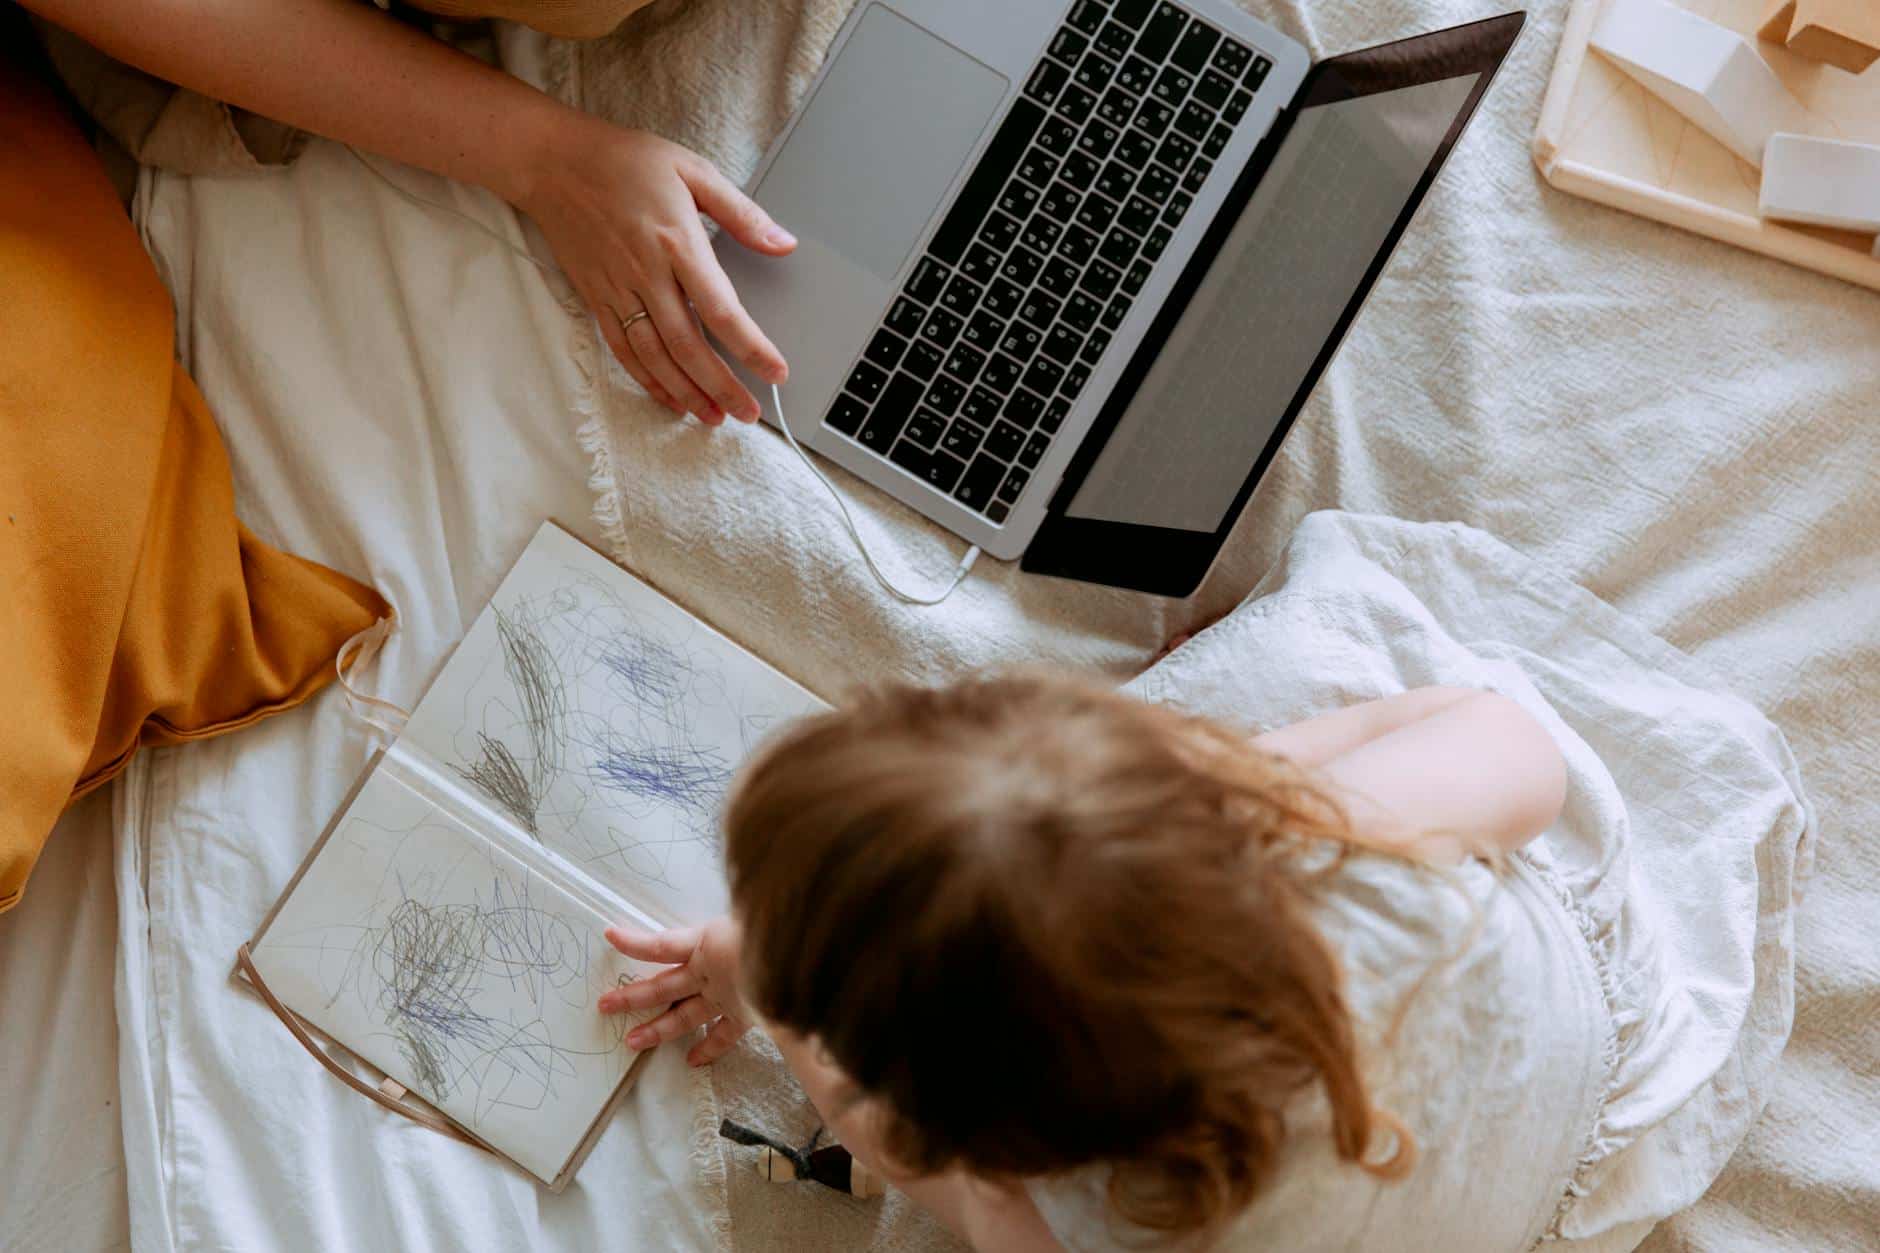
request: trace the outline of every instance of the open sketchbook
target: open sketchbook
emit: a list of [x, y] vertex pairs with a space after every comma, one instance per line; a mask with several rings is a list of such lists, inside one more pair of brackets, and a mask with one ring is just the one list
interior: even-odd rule
[[622, 1043], [626, 1022], [598, 1014], [594, 1003], [605, 989], [649, 972], [610, 948], [602, 930], [616, 921], [655, 927], [705, 920], [727, 906], [717, 819], [732, 773], [756, 744], [781, 725], [825, 706], [819, 701], [551, 523], [543, 525], [391, 746], [379, 755], [248, 945], [251, 962], [283, 1007], [439, 1110], [461, 1130], [558, 1190], [573, 1174], [627, 1088], [637, 1056]]

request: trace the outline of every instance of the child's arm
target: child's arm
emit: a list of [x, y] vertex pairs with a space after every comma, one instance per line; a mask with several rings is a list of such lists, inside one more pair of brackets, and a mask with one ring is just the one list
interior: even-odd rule
[[1432, 687], [1334, 714], [1274, 734], [1294, 737], [1301, 748], [1297, 757], [1283, 738], [1278, 748], [1261, 736], [1261, 746], [1313, 766], [1335, 786], [1359, 835], [1368, 843], [1426, 858], [1453, 859], [1480, 845], [1512, 851], [1539, 835], [1558, 818], [1565, 800], [1565, 761], [1547, 730], [1515, 702], [1496, 693]]

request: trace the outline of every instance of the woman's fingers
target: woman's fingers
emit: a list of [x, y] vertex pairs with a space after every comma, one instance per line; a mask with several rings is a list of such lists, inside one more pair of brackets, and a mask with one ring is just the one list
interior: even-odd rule
[[698, 992], [703, 984], [690, 966], [678, 966], [646, 979], [637, 980], [609, 990], [599, 998], [598, 1007], [604, 1013], [616, 1013], [649, 1009], [678, 1002]]
[[[671, 352], [666, 337], [666, 322], [661, 321], [658, 313], [651, 318], [636, 320], [627, 332], [627, 341], [642, 363], [685, 411], [694, 415], [707, 425], [717, 426], [725, 420], [726, 408], [699, 388], [692, 374]], [[690, 322], [689, 310], [682, 321]], [[669, 312], [667, 322], [675, 320]], [[661, 305], [670, 305], [672, 301], [666, 300]]]
[[682, 965], [690, 960], [702, 937], [700, 927], [676, 928], [660, 932], [654, 932], [635, 927], [613, 926], [606, 929], [604, 934], [609, 943], [623, 955], [643, 961], [669, 965]]
[[717, 222], [735, 239], [746, 247], [772, 255], [785, 255], [798, 245], [795, 237], [772, 219], [765, 211], [708, 162], [699, 161], [682, 166], [681, 173], [700, 210]]
[[701, 236], [696, 246], [675, 259], [675, 271], [699, 318], [743, 364], [765, 381], [780, 384], [787, 380], [788, 370], [784, 357], [746, 311], [706, 241]]
[[748, 1025], [726, 1015], [713, 1023], [701, 1041], [688, 1052], [686, 1060], [690, 1066], [701, 1066], [711, 1064], [729, 1052], [748, 1029]]
[[[680, 289], [676, 276], [654, 285], [655, 291], [642, 292], [665, 349], [689, 378], [689, 382], [709, 395], [718, 413], [735, 415], [747, 421], [754, 421], [759, 415], [758, 403], [708, 343], [699, 323]], [[637, 349], [641, 341], [632, 340]]]
[[625, 1040], [631, 1049], [644, 1050], [679, 1037], [708, 1021], [716, 1015], [717, 1010], [699, 997], [695, 996], [682, 1001], [660, 1016], [628, 1032]]
[[638, 358], [628, 341], [618, 313], [613, 307], [590, 303], [590, 309], [610, 350], [632, 378], [656, 401], [683, 418], [685, 412]]

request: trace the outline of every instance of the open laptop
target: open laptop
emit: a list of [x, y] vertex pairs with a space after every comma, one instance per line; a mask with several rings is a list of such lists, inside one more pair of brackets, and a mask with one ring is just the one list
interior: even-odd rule
[[1023, 558], [1023, 569], [1182, 597], [1197, 587], [1523, 25], [1520, 12], [1313, 63], [1302, 45], [1219, 0], [863, 0], [838, 35], [817, 82], [753, 178], [752, 195], [803, 241], [791, 258], [769, 260], [727, 244], [718, 253], [750, 311], [792, 363], [785, 407], [799, 441], [1001, 559]]

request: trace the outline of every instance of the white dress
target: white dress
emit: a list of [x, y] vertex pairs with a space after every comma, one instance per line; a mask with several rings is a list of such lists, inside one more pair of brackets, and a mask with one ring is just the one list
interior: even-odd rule
[[[1345, 966], [1375, 1098], [1412, 1127], [1421, 1155], [1406, 1180], [1386, 1183], [1335, 1157], [1324, 1099], [1314, 1091], [1295, 1105], [1277, 1174], [1220, 1246], [1223, 1250], [1516, 1251], [1549, 1242], [1602, 1253], [1633, 1248], [1656, 1222], [1698, 1199], [1744, 1136], [1765, 1101], [1793, 1014], [1793, 900], [1813, 825], [1789, 751], [1777, 729], [1696, 663], [1587, 593], [1471, 528], [1322, 513], [1302, 522], [1282, 564], [1238, 610], [1136, 681], [1137, 694], [1264, 728], [1432, 682], [1492, 688], [1518, 700], [1550, 727], [1569, 764], [1569, 796], [1561, 821], [1498, 872], [1474, 863], [1446, 875], [1373, 854], [1355, 857], [1327, 891], [1316, 916]], [[1032, 1183], [1031, 1193], [1059, 1241], [1075, 1253], [1154, 1247], [1107, 1211], [1102, 1169]], [[1381, 1037], [1415, 980], [1449, 953], [1459, 953], [1414, 998], [1391, 1047]]]

